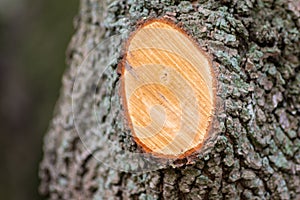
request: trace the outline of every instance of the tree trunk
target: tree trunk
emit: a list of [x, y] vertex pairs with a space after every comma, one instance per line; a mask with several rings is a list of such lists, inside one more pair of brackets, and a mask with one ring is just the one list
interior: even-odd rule
[[[75, 20], [75, 33], [70, 44], [67, 56], [69, 67], [63, 78], [63, 85], [54, 116], [44, 142], [44, 157], [40, 167], [41, 193], [51, 199], [300, 199], [300, 33], [300, 3], [295, 0], [242, 0], [197, 0], [192, 2], [172, 0], [149, 0], [145, 1], [133, 0], [107, 0], [103, 3], [99, 0], [82, 0], [79, 13]], [[125, 120], [120, 92], [120, 78], [117, 67], [122, 57], [127, 39], [143, 21], [155, 18], [162, 18], [170, 20], [186, 31], [211, 57], [217, 80], [217, 104], [209, 137], [200, 150], [181, 160], [155, 158], [144, 152], [135, 142]]]

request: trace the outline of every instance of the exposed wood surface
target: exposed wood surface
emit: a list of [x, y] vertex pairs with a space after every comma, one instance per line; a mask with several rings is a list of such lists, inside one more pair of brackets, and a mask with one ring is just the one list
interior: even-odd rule
[[[151, 0], [144, 1], [136, 0], [82, 0], [74, 25], [76, 30], [68, 50], [67, 59], [70, 66], [63, 78], [62, 89], [55, 113], [45, 137], [43, 159], [40, 166], [39, 175], [41, 179], [40, 191], [48, 199], [184, 199], [192, 200], [209, 199], [219, 200], [223, 199], [244, 200], [260, 199], [271, 200], [300, 200], [300, 194], [300, 81], [300, 23], [295, 10], [291, 10], [289, 1], [236, 1], [230, 0], [222, 1], [212, 0], [187, 2], [189, 1]], [[219, 126], [213, 126], [211, 134], [217, 136], [211, 140], [207, 139], [204, 146], [192, 156], [182, 160], [180, 164], [168, 166], [152, 171], [144, 171], [140, 173], [125, 172], [116, 170], [120, 157], [114, 157], [115, 162], [93, 159], [97, 154], [106, 155], [109, 160], [113, 148], [107, 144], [108, 148], [103, 149], [103, 138], [107, 137], [125, 152], [140, 153], [124, 121], [119, 92], [120, 78], [117, 74], [116, 68], [122, 55], [115, 51], [115, 47], [120, 45], [120, 41], [112, 40], [100, 49], [97, 48], [92, 57], [88, 57], [86, 68], [79, 68], [90, 52], [101, 42], [119, 33], [125, 33], [124, 40], [142, 19], [157, 18], [167, 16], [190, 33], [202, 46], [206, 48], [213, 59], [213, 66], [217, 71], [216, 77], [218, 84], [216, 95], [218, 106], [213, 115]], [[111, 63], [104, 77], [99, 81], [99, 63]], [[75, 79], [79, 87], [78, 93], [71, 94]], [[78, 130], [84, 136], [86, 145], [79, 139]], [[106, 49], [113, 56], [101, 56]], [[72, 109], [72, 101], [77, 102], [77, 106]], [[108, 5], [101, 8], [103, 1]], [[75, 124], [74, 115], [77, 120]]]
[[129, 40], [125, 57], [123, 61], [123, 93], [125, 96], [125, 104], [127, 112], [127, 116], [136, 141], [146, 150], [152, 152], [157, 155], [174, 157], [183, 156], [191, 152], [200, 147], [206, 136], [210, 123], [214, 105], [213, 76], [209, 59], [200, 49], [195, 42], [191, 40], [183, 30], [164, 20], [151, 20], [140, 27]]

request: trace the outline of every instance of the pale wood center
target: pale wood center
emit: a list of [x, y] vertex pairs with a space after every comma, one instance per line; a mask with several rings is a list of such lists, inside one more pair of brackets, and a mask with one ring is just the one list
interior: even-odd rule
[[130, 38], [127, 49], [124, 62], [123, 79], [123, 86], [128, 115], [134, 137], [139, 144], [146, 150], [158, 155], [175, 157], [184, 155], [200, 147], [206, 137], [210, 123], [210, 119], [213, 113], [214, 100], [213, 79], [210, 63], [207, 57], [187, 35], [178, 28], [171, 24], [163, 21], [153, 21], [143, 26]]

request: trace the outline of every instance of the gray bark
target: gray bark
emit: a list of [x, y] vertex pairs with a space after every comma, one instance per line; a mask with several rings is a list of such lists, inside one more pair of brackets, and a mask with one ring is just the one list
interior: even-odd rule
[[[300, 37], [300, 6], [298, 1], [268, 0], [224, 0], [220, 1], [214, 0], [183, 1], [171, 0], [148, 0], [144, 1], [134, 0], [106, 0], [104, 4], [99, 0], [82, 0], [79, 13], [75, 20], [75, 33], [70, 44], [67, 56], [69, 68], [65, 73], [60, 97], [48, 132], [44, 141], [44, 158], [40, 165], [41, 193], [51, 199], [300, 199]], [[120, 49], [140, 21], [159, 17], [166, 17], [178, 24], [190, 34], [213, 58], [213, 66], [218, 73], [218, 108], [215, 113], [212, 139], [207, 142], [204, 148], [191, 157], [178, 161], [171, 161], [143, 158], [148, 165], [141, 168], [134, 168], [124, 157], [113, 157], [118, 151], [136, 153], [142, 152], [134, 142], [124, 120], [119, 93], [119, 76], [117, 72], [117, 65], [122, 56]], [[116, 34], [122, 35], [112, 38]]]

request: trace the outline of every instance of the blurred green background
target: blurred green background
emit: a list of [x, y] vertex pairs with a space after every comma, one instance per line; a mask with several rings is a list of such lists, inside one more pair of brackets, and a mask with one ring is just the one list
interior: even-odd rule
[[61, 84], [61, 78], [63, 73], [66, 68], [65, 61], [65, 53], [68, 44], [74, 31], [73, 26], [73, 19], [77, 12], [79, 3], [78, 0], [0, 0], [0, 118], [0, 199], [6, 200], [15, 199], [26, 200], [43, 199], [38, 193], [38, 187], [39, 183], [38, 172], [39, 163], [42, 158], [42, 147], [43, 137], [47, 130], [48, 124], [51, 119], [54, 106], [58, 97]]

